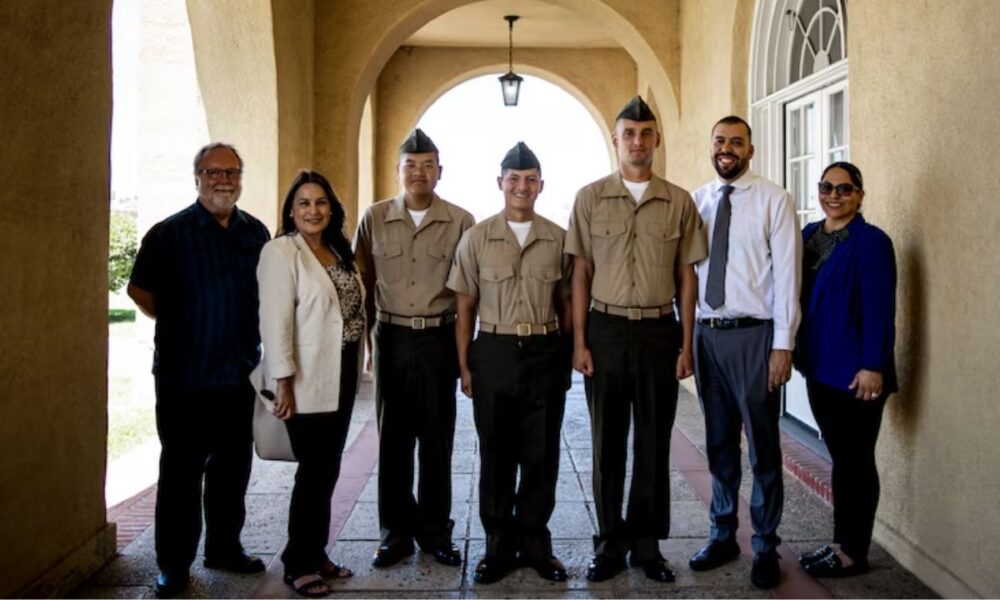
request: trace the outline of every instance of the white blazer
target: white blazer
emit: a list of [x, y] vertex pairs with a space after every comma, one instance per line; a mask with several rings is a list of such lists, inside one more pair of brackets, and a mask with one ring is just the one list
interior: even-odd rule
[[[337, 291], [325, 269], [299, 234], [295, 233], [274, 238], [263, 247], [257, 269], [260, 302], [259, 309], [260, 334], [264, 349], [262, 359], [269, 381], [294, 375], [295, 413], [335, 412], [339, 405], [343, 327], [344, 323]], [[364, 353], [364, 336], [359, 344], [358, 380], [360, 384]], [[365, 292], [359, 275], [355, 272], [362, 294], [362, 307]]]

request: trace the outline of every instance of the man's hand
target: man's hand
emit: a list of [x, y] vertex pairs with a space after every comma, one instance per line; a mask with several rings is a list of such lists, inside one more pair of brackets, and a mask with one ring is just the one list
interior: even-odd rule
[[877, 400], [882, 393], [883, 383], [883, 379], [881, 373], [868, 370], [862, 369], [856, 374], [848, 388], [856, 391], [856, 398], [861, 399], [866, 401]]
[[295, 400], [291, 376], [277, 380], [277, 390], [274, 412], [274, 416], [282, 420], [286, 420], [295, 414]]
[[768, 391], [773, 392], [779, 388], [790, 379], [791, 374], [792, 356], [792, 352], [788, 350], [776, 350], [771, 350], [769, 362], [768, 385]]
[[584, 375], [589, 377], [593, 375], [594, 369], [593, 357], [588, 347], [579, 347], [574, 349], [573, 358], [573, 368]]
[[472, 389], [471, 385], [472, 379], [471, 371], [468, 369], [461, 369], [461, 387], [462, 391], [467, 397], [472, 398]]
[[681, 351], [676, 364], [676, 377], [679, 381], [690, 377], [693, 373], [693, 356], [690, 349], [686, 349]]

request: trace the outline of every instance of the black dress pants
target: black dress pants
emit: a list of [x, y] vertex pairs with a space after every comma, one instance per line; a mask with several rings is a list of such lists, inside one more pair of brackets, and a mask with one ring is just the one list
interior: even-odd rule
[[481, 333], [470, 348], [474, 413], [479, 440], [481, 464], [480, 482], [480, 515], [486, 534], [486, 554], [511, 561], [518, 552], [523, 560], [540, 561], [552, 556], [551, 538], [548, 522], [554, 508], [559, 465], [560, 437], [565, 401], [563, 362], [559, 334], [523, 337]]
[[342, 456], [354, 405], [358, 371], [358, 341], [346, 345], [341, 353], [341, 376], [338, 409], [332, 412], [297, 414], [285, 421], [292, 449], [298, 464], [289, 508], [288, 541], [282, 557], [286, 573], [294, 577], [317, 572], [327, 561], [326, 547], [329, 540], [332, 495], [339, 476]]
[[158, 565], [163, 572], [186, 573], [194, 559], [201, 532], [203, 501], [206, 529], [205, 556], [225, 558], [243, 552], [240, 535], [245, 519], [245, 495], [251, 471], [253, 390], [249, 383], [231, 386], [199, 387], [169, 385], [157, 380], [156, 385], [157, 402], [156, 407], [157, 427], [161, 448], [155, 517], [155, 542]]
[[[594, 363], [594, 376], [585, 379], [585, 387], [591, 418], [593, 446], [593, 485], [599, 532], [595, 539], [595, 554], [611, 559], [622, 559], [630, 550], [635, 561], [661, 560], [658, 540], [668, 538], [670, 523], [669, 450], [677, 403], [678, 383], [675, 374], [680, 345], [680, 327], [672, 317], [644, 320], [634, 320], [590, 311], [587, 335]], [[626, 517], [622, 517], [628, 439], [630, 420], [634, 420], [632, 479]]]
[[837, 389], [812, 380], [807, 380], [807, 390], [811, 407], [832, 458], [832, 487], [834, 499], [834, 542], [840, 544], [843, 552], [856, 561], [867, 559], [880, 492], [879, 478], [875, 458], [875, 449], [886, 399], [866, 401], [855, 398], [854, 393]]
[[[376, 409], [379, 426], [379, 471], [378, 496], [381, 543], [392, 546], [411, 543], [415, 537], [422, 548], [429, 550], [449, 545], [451, 541], [451, 466], [456, 414], [457, 351], [454, 324], [418, 330], [377, 321], [374, 333], [375, 353]], [[419, 481], [416, 499], [413, 493], [415, 447], [419, 464]]]

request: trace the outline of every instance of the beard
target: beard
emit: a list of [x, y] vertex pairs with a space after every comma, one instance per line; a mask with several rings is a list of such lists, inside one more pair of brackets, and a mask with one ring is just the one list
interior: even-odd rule
[[[713, 166], [718, 175], [725, 180], [730, 180], [734, 179], [742, 173], [746, 169], [747, 161], [735, 155], [726, 153], [718, 153], [713, 158]], [[735, 159], [733, 165], [727, 168], [719, 164], [718, 157], [725, 156]]]

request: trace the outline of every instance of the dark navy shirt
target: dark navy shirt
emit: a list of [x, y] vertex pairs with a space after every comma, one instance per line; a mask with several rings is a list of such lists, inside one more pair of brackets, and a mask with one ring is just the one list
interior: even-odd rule
[[246, 382], [248, 375], [259, 360], [258, 301], [256, 267], [261, 249], [270, 237], [266, 227], [257, 219], [237, 208], [231, 216], [228, 228], [223, 228], [198, 201], [153, 226], [143, 239], [131, 274], [130, 283], [153, 294], [157, 314], [153, 371], [159, 382], [176, 385], [206, 386], [231, 385]]

